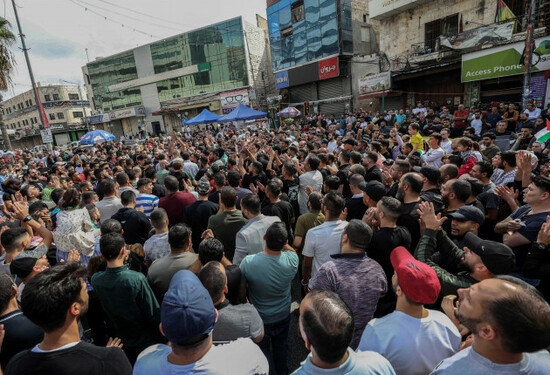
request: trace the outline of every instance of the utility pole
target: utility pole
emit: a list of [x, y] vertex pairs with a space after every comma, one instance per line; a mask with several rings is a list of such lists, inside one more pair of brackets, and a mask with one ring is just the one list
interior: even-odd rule
[[[41, 100], [40, 102], [39, 93], [35, 81], [29, 57], [28, 53], [28, 49], [26, 46], [25, 39], [19, 19], [16, 5], [14, 0], [12, 0], [12, 3], [21, 41], [23, 50], [31, 81], [32, 87], [34, 92], [36, 104], [39, 112], [40, 126], [41, 129], [45, 129], [45, 125], [43, 115], [45, 116], [45, 112], [41, 111], [40, 106]], [[49, 152], [51, 150], [51, 144], [47, 143]]]
[[534, 12], [536, 5], [536, 0], [531, 0], [528, 10], [527, 20], [528, 24], [526, 32], [525, 50], [524, 57], [524, 72], [522, 100], [522, 110], [525, 110], [529, 99], [530, 93], [530, 82], [532, 59], [533, 52], [534, 42], [533, 36], [536, 16], [535, 16]]

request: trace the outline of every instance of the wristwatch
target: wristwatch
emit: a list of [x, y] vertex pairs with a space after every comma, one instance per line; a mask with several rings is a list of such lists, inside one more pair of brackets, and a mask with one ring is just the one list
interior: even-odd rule
[[547, 249], [547, 245], [543, 243], [539, 242], [535, 242], [534, 244], [533, 242], [532, 248], [533, 250], [544, 251]]
[[31, 215], [29, 215], [27, 216], [23, 219], [24, 224], [25, 223], [26, 223], [34, 219], [33, 218]]

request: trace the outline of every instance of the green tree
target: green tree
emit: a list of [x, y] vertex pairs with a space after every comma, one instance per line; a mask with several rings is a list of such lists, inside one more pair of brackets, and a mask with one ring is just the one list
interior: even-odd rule
[[[14, 56], [10, 49], [17, 39], [11, 30], [11, 24], [5, 19], [0, 17], [0, 91], [6, 91], [10, 86], [12, 82], [12, 76], [15, 64]], [[2, 118], [2, 113], [0, 110], [0, 124], [2, 135], [4, 142], [4, 148], [11, 149], [11, 143], [8, 135], [7, 130]], [[0, 95], [0, 101], [3, 100], [1, 93]]]

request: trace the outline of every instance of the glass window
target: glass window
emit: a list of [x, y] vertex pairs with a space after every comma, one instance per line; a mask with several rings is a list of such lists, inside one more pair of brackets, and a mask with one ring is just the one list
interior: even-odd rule
[[68, 94], [69, 100], [79, 100], [79, 95], [74, 93], [70, 93]]
[[314, 60], [321, 57], [322, 55], [321, 32], [321, 27], [313, 27], [307, 31], [307, 39], [308, 45], [307, 49], [308, 53], [308, 61]]
[[51, 96], [46, 94], [45, 96], [44, 94], [44, 100], [47, 102], [51, 101]]
[[53, 100], [55, 101], [59, 101], [60, 99], [59, 94], [54, 93], [53, 96]]
[[57, 118], [60, 119], [64, 119], [64, 114], [62, 112], [58, 112], [57, 114]]
[[291, 26], [292, 24], [291, 10], [290, 5], [288, 5], [280, 10], [279, 13], [279, 26], [281, 30], [285, 29]]
[[56, 118], [54, 113], [50, 113], [49, 115], [49, 119], [51, 120], [55, 120]]
[[301, 21], [305, 19], [305, 14], [304, 1], [302, 0], [298, 0], [291, 4], [291, 9], [292, 23], [295, 23]]
[[82, 118], [83, 116], [83, 112], [77, 111], [78, 112], [74, 112], [72, 113], [74, 118]]

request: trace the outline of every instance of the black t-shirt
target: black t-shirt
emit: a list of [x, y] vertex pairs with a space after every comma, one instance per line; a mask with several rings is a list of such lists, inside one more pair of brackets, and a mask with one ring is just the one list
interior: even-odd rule
[[293, 239], [291, 228], [292, 223], [292, 219], [295, 217], [294, 213], [294, 209], [290, 203], [282, 200], [273, 204], [271, 203], [267, 205], [262, 210], [262, 214], [269, 216], [276, 216], [280, 218], [283, 223], [285, 223], [285, 226], [288, 232], [288, 237], [289, 243], [292, 243], [292, 237]]
[[288, 195], [288, 200], [293, 207], [296, 219], [299, 215], [299, 205], [298, 201], [299, 183], [299, 178], [295, 175], [292, 180], [283, 179], [283, 184], [282, 193]]
[[171, 174], [169, 175], [176, 177], [179, 183], [179, 191], [183, 191], [184, 189], [184, 181], [188, 184], [190, 184], [190, 180], [188, 175], [185, 172], [181, 171], [173, 171], [169, 173]]
[[367, 208], [363, 201], [363, 196], [356, 198], [350, 198], [346, 204], [347, 212], [347, 216], [346, 220], [349, 222], [350, 220], [355, 219], [362, 220], [364, 214]]
[[413, 254], [420, 237], [420, 226], [418, 220], [420, 216], [417, 211], [419, 206], [420, 202], [410, 202], [412, 203], [402, 204], [402, 214], [397, 221], [397, 225], [402, 226], [408, 229], [411, 235], [412, 242], [409, 251]]
[[28, 350], [21, 352], [14, 357], [12, 359], [5, 370], [5, 375], [41, 375], [45, 374], [66, 375], [132, 375], [132, 367], [123, 351], [119, 348], [108, 348], [100, 347], [90, 344], [81, 342], [76, 345], [67, 349], [44, 353], [34, 352]]
[[184, 216], [182, 221], [191, 228], [193, 249], [198, 253], [198, 247], [201, 241], [201, 235], [207, 228], [208, 224], [208, 220], [211, 216], [216, 214], [219, 208], [218, 205], [208, 200], [204, 201], [198, 200], [185, 208]]
[[227, 280], [228, 292], [225, 297], [229, 300], [232, 305], [236, 305], [239, 304], [239, 292], [241, 280], [241, 273], [239, 265], [232, 265], [225, 267]]
[[42, 341], [44, 336], [44, 332], [27, 318], [23, 314], [21, 310], [16, 310], [0, 317], [0, 324], [4, 324], [5, 334], [0, 353], [0, 365], [5, 369], [10, 359], [18, 353], [26, 349], [30, 349]]
[[350, 187], [349, 188], [348, 173], [350, 168], [350, 164], [345, 164], [340, 167], [336, 175], [340, 180], [340, 185], [343, 185], [342, 195], [346, 198], [350, 198], [352, 195]]
[[377, 181], [381, 182], [383, 181], [382, 174], [381, 170], [376, 166], [374, 166], [370, 168], [370, 169], [366, 171], [365, 176], [365, 180], [366, 182], [373, 181]]

